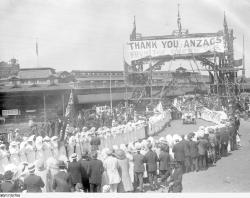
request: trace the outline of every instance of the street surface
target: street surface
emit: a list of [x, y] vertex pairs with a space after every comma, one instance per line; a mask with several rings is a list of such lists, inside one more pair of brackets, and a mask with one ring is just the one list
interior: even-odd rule
[[[250, 135], [249, 131], [250, 127], [250, 121], [241, 120], [240, 132], [241, 136], [241, 147], [237, 150], [232, 152], [226, 157], [224, 157], [218, 161], [214, 167], [209, 167], [208, 170], [198, 172], [194, 172], [188, 173], [183, 175], [183, 193], [215, 193], [246, 192], [250, 192]], [[185, 134], [197, 130], [200, 126], [204, 126], [213, 125], [213, 123], [207, 122], [202, 120], [198, 120], [196, 125], [183, 125], [181, 121], [177, 120], [172, 122], [170, 127], [166, 127], [161, 133], [156, 136], [158, 138], [162, 136], [166, 136], [168, 134]], [[160, 188], [157, 192], [164, 192], [166, 191]]]

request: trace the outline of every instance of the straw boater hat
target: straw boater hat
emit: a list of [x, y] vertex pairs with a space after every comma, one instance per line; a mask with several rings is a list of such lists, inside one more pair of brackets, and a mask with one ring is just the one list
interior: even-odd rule
[[51, 139], [47, 136], [46, 135], [43, 139], [44, 142], [50, 142]]
[[141, 149], [141, 144], [138, 142], [136, 142], [135, 145], [135, 149], [138, 151], [142, 150]]
[[66, 166], [64, 162], [65, 161], [59, 160], [57, 164], [57, 165], [59, 169], [63, 169], [67, 167]]
[[53, 142], [58, 140], [58, 137], [57, 136], [53, 136], [51, 139], [52, 142], [53, 140]]
[[35, 135], [31, 135], [27, 140], [29, 142], [33, 142], [34, 140]]
[[71, 158], [72, 160], [77, 159], [77, 154], [75, 153], [74, 152], [71, 156]]
[[29, 173], [34, 173], [35, 171], [35, 164], [30, 164], [29, 166], [28, 164], [28, 169]]
[[113, 154], [113, 150], [111, 149], [107, 149], [106, 151], [106, 155], [110, 156], [111, 155]]
[[4, 175], [4, 179], [5, 181], [9, 181], [12, 180], [14, 173], [11, 171], [9, 170], [5, 172]]

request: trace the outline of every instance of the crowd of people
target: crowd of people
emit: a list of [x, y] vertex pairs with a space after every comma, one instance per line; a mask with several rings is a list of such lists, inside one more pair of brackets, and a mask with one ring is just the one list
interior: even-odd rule
[[[158, 140], [152, 137], [128, 144], [114, 145], [110, 148], [99, 149], [100, 140], [97, 136], [93, 136], [90, 142], [91, 146], [89, 149], [84, 148], [79, 156], [76, 152], [76, 146], [68, 159], [66, 155], [60, 154], [60, 145], [58, 148], [56, 137], [49, 139], [48, 137], [44, 139], [43, 145], [55, 145], [49, 149], [42, 147], [42, 152], [36, 152], [34, 157], [32, 152], [24, 154], [11, 151], [12, 147], [10, 149], [11, 156], [4, 155], [6, 145], [0, 144], [2, 173], [0, 177], [1, 183], [0, 188], [2, 192], [137, 192], [143, 192], [148, 189], [153, 190], [161, 188], [167, 188], [171, 192], [182, 192], [182, 175], [187, 172], [204, 170], [208, 168], [209, 164], [215, 164], [220, 157], [226, 156], [228, 151], [237, 149], [237, 143], [236, 138], [240, 124], [238, 118], [230, 123], [208, 127], [200, 127], [198, 131], [182, 136], [177, 135], [162, 137]], [[39, 137], [33, 137], [27, 140], [30, 147], [39, 151], [39, 145], [32, 147], [34, 140]], [[20, 163], [21, 157], [26, 158]]]
[[[87, 129], [87, 127], [70, 127], [66, 124], [64, 136], [60, 134], [51, 137], [32, 134], [30, 137], [22, 137], [22, 141], [19, 141], [20, 137], [19, 131], [15, 130], [12, 140], [8, 146], [2, 141], [0, 145], [0, 191], [3, 192], [144, 192], [148, 190], [166, 189], [170, 192], [182, 192], [182, 175], [188, 172], [206, 170], [210, 164], [214, 164], [222, 157], [227, 155], [228, 151], [232, 151], [238, 148], [239, 144], [239, 128], [240, 124], [239, 117], [235, 116], [224, 123], [218, 125], [207, 127], [200, 127], [197, 131], [184, 135], [170, 135], [156, 139], [152, 137], [140, 139], [126, 144], [114, 145], [110, 145], [106, 148], [100, 147], [101, 141], [100, 135], [114, 133], [113, 129], [108, 129], [103, 133], [104, 127]], [[117, 132], [124, 130], [125, 124], [121, 129], [121, 124], [115, 128]], [[82, 141], [85, 137], [88, 141]], [[194, 107], [197, 105], [190, 105]]]

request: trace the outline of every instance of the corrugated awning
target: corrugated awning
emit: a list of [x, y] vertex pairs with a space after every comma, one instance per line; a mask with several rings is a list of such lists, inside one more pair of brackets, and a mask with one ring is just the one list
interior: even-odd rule
[[[110, 94], [108, 93], [103, 93], [101, 94], [95, 94], [81, 95], [77, 95], [78, 103], [82, 104], [83, 103], [94, 103], [110, 101]], [[112, 101], [124, 100], [125, 98], [125, 93], [112, 93]], [[132, 93], [130, 92], [128, 92], [128, 97], [129, 99], [132, 95]]]

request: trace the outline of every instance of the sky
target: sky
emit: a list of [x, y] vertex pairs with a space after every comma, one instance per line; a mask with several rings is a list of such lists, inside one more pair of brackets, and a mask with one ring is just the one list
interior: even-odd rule
[[[248, 55], [250, 52], [250, 19], [250, 0], [133, 0], [0, 0], [0, 61], [7, 61], [13, 58], [18, 59], [21, 68], [38, 67], [54, 67], [57, 71], [86, 70], [123, 70], [123, 47], [125, 43], [129, 41], [129, 36], [132, 31], [133, 25], [133, 17], [136, 16], [136, 22], [137, 32], [145, 36], [167, 35], [177, 28], [177, 4], [180, 3], [180, 9], [182, 21], [182, 27], [189, 30], [189, 33], [213, 33], [223, 29], [223, 17], [225, 11], [229, 28], [234, 28], [234, 33], [236, 38], [234, 42], [235, 52], [235, 59], [242, 57], [242, 40], [244, 33], [245, 39], [246, 71], [247, 76], [250, 76], [250, 70], [248, 66], [250, 62]], [[36, 40], [38, 44], [39, 57], [36, 56]]]

